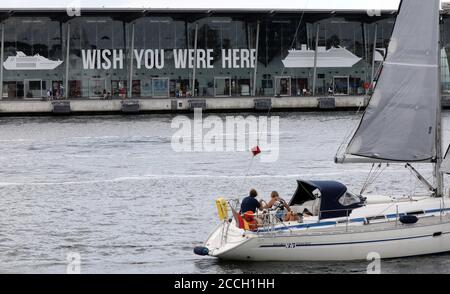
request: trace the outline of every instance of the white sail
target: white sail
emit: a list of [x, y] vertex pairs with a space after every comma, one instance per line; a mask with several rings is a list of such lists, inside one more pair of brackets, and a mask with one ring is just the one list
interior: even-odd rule
[[403, 0], [399, 12], [384, 65], [376, 88], [358, 128], [346, 149], [348, 157], [356, 156], [366, 158], [368, 162], [380, 161], [419, 162], [431, 161], [436, 157], [437, 115], [437, 110], [440, 106], [439, 67], [439, 0]]

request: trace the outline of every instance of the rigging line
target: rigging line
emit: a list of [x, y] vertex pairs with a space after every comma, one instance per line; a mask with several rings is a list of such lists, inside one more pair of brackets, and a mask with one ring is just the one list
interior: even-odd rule
[[[410, 188], [411, 186], [410, 196], [411, 200], [416, 193], [417, 189], [417, 182], [421, 182], [417, 180], [417, 176], [415, 175], [411, 169], [409, 169], [410, 175]], [[414, 181], [412, 180], [415, 179]]]
[[380, 163], [379, 169], [375, 175], [374, 176], [369, 186], [373, 184], [389, 166], [390, 165], [386, 165], [383, 169]]
[[[243, 180], [239, 188], [239, 186], [238, 185], [238, 190], [245, 186], [248, 179], [248, 175], [251, 168], [252, 167], [255, 156], [252, 156], [251, 160], [250, 160], [249, 164], [246, 169]], [[234, 209], [237, 211], [241, 196], [237, 196], [236, 200], [235, 198]]]
[[[409, 170], [410, 175], [409, 176], [409, 184], [410, 192], [409, 190], [410, 196], [411, 197], [412, 197], [414, 189], [413, 185], [412, 176], [412, 171]], [[414, 181], [414, 185], [415, 187], [415, 183]]]
[[[374, 163], [370, 171], [367, 179], [363, 189], [364, 189], [364, 191], [371, 185], [372, 185], [377, 176], [377, 172], [380, 170], [381, 166], [382, 165], [377, 165]], [[375, 166], [375, 169], [372, 168]]]
[[380, 164], [377, 169], [373, 174], [367, 184], [364, 188], [364, 191], [369, 187], [374, 184], [374, 183], [389, 166], [388, 164], [383, 168], [382, 169], [382, 164]]
[[241, 187], [245, 187], [244, 186], [246, 183], [248, 179], [248, 174], [253, 164], [253, 163], [255, 156], [252, 156], [252, 157], [248, 166], [245, 172], [243, 180]]
[[[336, 156], [337, 157], [342, 153], [346, 153], [344, 152], [343, 151], [344, 147], [348, 144], [352, 136], [352, 134], [356, 133], [359, 125], [358, 123], [357, 125], [349, 130], [347, 134], [344, 138], [339, 147], [337, 151]], [[357, 116], [359, 115], [363, 106], [363, 102], [362, 104], [360, 104], [355, 114]]]
[[361, 191], [360, 189], [360, 194], [361, 196], [364, 191], [365, 191], [366, 185], [370, 177], [372, 171], [375, 165], [375, 163], [373, 163], [369, 172], [364, 182]]
[[[428, 186], [420, 180], [417, 176], [418, 175], [415, 175], [416, 181], [420, 183], [422, 187], [426, 188], [428, 190], [431, 188]], [[426, 178], [423, 176], [419, 174], [424, 179], [429, 183], [431, 183], [433, 178], [433, 176], [428, 176], [430, 177]], [[429, 185], [433, 188], [432, 186], [434, 185]], [[412, 170], [411, 172], [413, 172]]]

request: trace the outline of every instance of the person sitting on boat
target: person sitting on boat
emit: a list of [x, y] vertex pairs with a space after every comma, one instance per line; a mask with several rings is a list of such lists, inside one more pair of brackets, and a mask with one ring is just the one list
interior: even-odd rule
[[259, 219], [255, 216], [255, 213], [251, 211], [248, 211], [243, 214], [243, 222], [244, 220], [243, 229], [245, 230], [256, 231], [260, 225]]
[[250, 229], [250, 230], [254, 230], [254, 229], [259, 226], [263, 224], [260, 218], [256, 217], [256, 214], [257, 210], [263, 211], [263, 206], [260, 201], [259, 202], [256, 198], [258, 194], [256, 190], [255, 189], [251, 189], [248, 196], [243, 199], [241, 203], [240, 215], [244, 218], [245, 222], [249, 224], [251, 228]]
[[289, 206], [285, 200], [280, 197], [278, 192], [274, 190], [271, 194], [271, 198], [268, 203], [265, 204], [263, 208], [268, 209], [270, 209], [276, 211], [276, 217], [282, 221], [300, 221], [301, 219]]
[[241, 203], [241, 208], [240, 213], [241, 215], [249, 211], [256, 213], [257, 210], [263, 210], [261, 202], [256, 199], [256, 198], [258, 194], [256, 190], [255, 189], [251, 189], [248, 196], [243, 199]]

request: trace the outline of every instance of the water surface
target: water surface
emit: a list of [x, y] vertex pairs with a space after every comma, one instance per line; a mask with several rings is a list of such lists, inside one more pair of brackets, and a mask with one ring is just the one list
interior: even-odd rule
[[[250, 188], [255, 187], [263, 198], [268, 198], [271, 191], [275, 190], [288, 199], [296, 189], [296, 179], [324, 180], [328, 179], [342, 181], [352, 190], [360, 191], [371, 165], [335, 165], [332, 160], [340, 143], [358, 123], [358, 116], [351, 112], [333, 113], [302, 113], [280, 114], [280, 156], [278, 161], [271, 163], [254, 162], [246, 178], [251, 155], [247, 152], [207, 153], [175, 153], [171, 147], [171, 138], [174, 132], [170, 127], [173, 116], [167, 115], [0, 118], [0, 273], [65, 273], [67, 266], [66, 254], [74, 252], [81, 254], [81, 271], [87, 273], [362, 273], [366, 271], [367, 262], [319, 263], [304, 262], [282, 263], [255, 263], [221, 262], [215, 259], [195, 256], [191, 251], [194, 246], [201, 244], [218, 222], [214, 200], [219, 197], [235, 197], [245, 195]], [[391, 260], [382, 262], [382, 271], [388, 273], [450, 273], [450, 255], [443, 255]], [[423, 191], [422, 187], [402, 165], [393, 165], [369, 188], [368, 193], [407, 194]], [[431, 178], [431, 168], [425, 164], [417, 168]], [[450, 115], [445, 112], [445, 120], [450, 124]]]

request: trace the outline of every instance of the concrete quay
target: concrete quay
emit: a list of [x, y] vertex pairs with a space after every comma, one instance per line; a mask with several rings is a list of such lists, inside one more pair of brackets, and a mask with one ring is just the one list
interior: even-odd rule
[[319, 96], [315, 97], [232, 97], [170, 98], [124, 99], [113, 99], [109, 100], [89, 99], [55, 100], [51, 101], [33, 100], [0, 100], [0, 115], [6, 116], [25, 115], [53, 115], [57, 114], [61, 115], [104, 114], [126, 114], [149, 113], [189, 113], [195, 108], [201, 108], [206, 112], [242, 112], [287, 111], [316, 111], [347, 110], [363, 108], [367, 105], [368, 97], [362, 96]]

